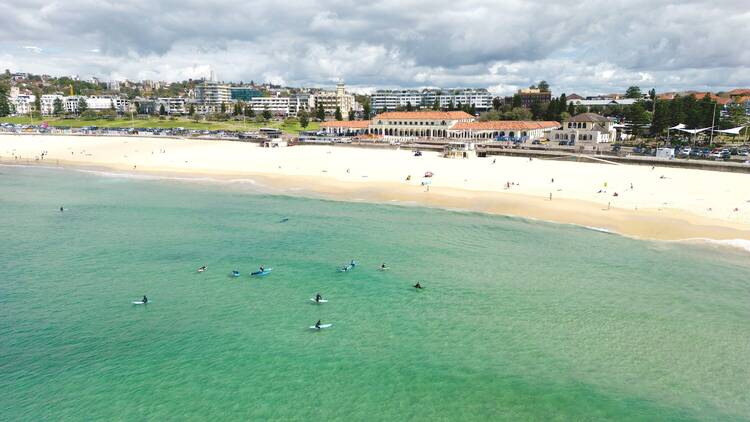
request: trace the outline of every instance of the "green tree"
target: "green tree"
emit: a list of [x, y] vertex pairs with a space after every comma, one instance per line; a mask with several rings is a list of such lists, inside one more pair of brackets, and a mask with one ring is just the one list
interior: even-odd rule
[[269, 109], [267, 108], [266, 107], [262, 113], [262, 116], [264, 121], [269, 121], [272, 117], [272, 115]]
[[440, 102], [439, 98], [436, 98], [432, 106], [432, 110], [439, 111], [440, 109]]
[[165, 104], [160, 104], [159, 111], [159, 115], [162, 116], [166, 115], [166, 111], [164, 105]]
[[195, 108], [193, 104], [190, 104], [188, 112], [189, 116], [194, 116], [195, 114]]
[[34, 112], [37, 116], [41, 116], [41, 111], [42, 113], [41, 106], [41, 93], [42, 92], [39, 91], [35, 92], [34, 107]]
[[658, 101], [658, 99], [654, 105], [654, 112], [652, 116], [652, 119], [650, 131], [651, 136], [657, 136], [664, 132], [670, 125], [669, 105], [664, 101]]
[[650, 117], [645, 108], [643, 101], [638, 101], [627, 109], [625, 117], [626, 121], [630, 126], [630, 131], [636, 140], [643, 133], [645, 128], [650, 122]]
[[8, 94], [7, 88], [2, 84], [0, 84], [0, 117], [5, 117], [9, 115], [11, 111], [10, 109], [10, 105], [8, 101], [7, 92]]
[[625, 94], [625, 98], [638, 99], [642, 98], [643, 96], [640, 87], [636, 86], [631, 86], [626, 90]]
[[343, 119], [340, 107], [337, 106], [335, 110], [334, 116], [337, 121], [342, 121]]
[[352, 121], [355, 120], [355, 113], [353, 109], [350, 109], [348, 115], [348, 120]]
[[539, 120], [543, 119], [544, 115], [543, 114], [542, 105], [538, 102], [534, 102], [531, 107], [530, 110], [532, 114], [532, 119], [535, 120]]
[[475, 104], [472, 103], [469, 108], [469, 114], [473, 115], [471, 116], [476, 116], [476, 109]]
[[252, 118], [256, 117], [255, 111], [251, 104], [250, 106], [246, 108], [246, 116]]
[[223, 101], [220, 105], [220, 112], [221, 114], [225, 114], [226, 112], [226, 105]]
[[303, 129], [308, 127], [309, 123], [309, 119], [308, 114], [305, 110], [301, 110], [298, 114], [298, 117], [300, 125]]
[[325, 111], [322, 102], [321, 102], [317, 104], [316, 112], [316, 116], [317, 120], [322, 121], [326, 120], [325, 119]]
[[363, 103], [363, 117], [365, 120], [370, 119], [371, 115], [371, 106], [369, 102], [365, 102], [367, 103]]
[[63, 102], [62, 101], [60, 97], [56, 98], [55, 99], [53, 103], [53, 113], [55, 116], [59, 116], [63, 114], [64, 110]]
[[500, 98], [499, 97], [495, 97], [492, 101], [492, 105], [494, 110], [498, 110], [501, 108], [502, 104], [502, 102]]
[[512, 102], [511, 107], [514, 108], [520, 107], [522, 106], [522, 102], [521, 98], [519, 94], [514, 94], [512, 98]]
[[538, 87], [541, 92], [549, 92], [549, 84], [544, 80], [543, 80], [538, 83]]
[[406, 111], [410, 112], [413, 111], [413, 107], [410, 101], [407, 101], [406, 107]]
[[568, 105], [567, 109], [567, 113], [571, 116], [575, 116], [576, 114], [576, 105], [571, 102]]
[[79, 100], [78, 105], [78, 111], [79, 115], [83, 113], [88, 110], [88, 105], [85, 98], [83, 97], [82, 96]]
[[455, 110], [455, 106], [452, 97], [449, 103], [448, 108], [449, 111], [453, 111]]

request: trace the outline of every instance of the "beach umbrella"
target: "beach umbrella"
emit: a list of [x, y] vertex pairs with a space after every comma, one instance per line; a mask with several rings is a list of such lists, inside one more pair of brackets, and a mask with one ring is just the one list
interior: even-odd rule
[[426, 171], [428, 172], [425, 172], [424, 177], [429, 178], [429, 177], [433, 177], [434, 173], [430, 171]]

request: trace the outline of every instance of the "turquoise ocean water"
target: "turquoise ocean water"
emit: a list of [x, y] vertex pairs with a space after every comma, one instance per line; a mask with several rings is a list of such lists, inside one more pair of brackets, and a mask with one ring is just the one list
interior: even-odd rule
[[[478, 214], [411, 207], [339, 202], [262, 194], [234, 184], [141, 180], [64, 170], [0, 166], [0, 421], [213, 420], [750, 420], [750, 258], [738, 252], [681, 244], [638, 241], [582, 228]], [[261, 264], [275, 269], [271, 275], [258, 280], [247, 275]], [[336, 267], [355, 257], [361, 264], [351, 273], [336, 273]], [[307, 329], [318, 319], [334, 326], [318, 333]], [[318, 292], [331, 301], [323, 306], [308, 302]], [[145, 307], [130, 304], [145, 293], [153, 302]], [[421, 292], [409, 287], [418, 280], [427, 288]], [[383, 261], [392, 268], [385, 273], [375, 270]], [[239, 279], [228, 276], [234, 268], [243, 271]], [[194, 272], [203, 263], [208, 272]]]

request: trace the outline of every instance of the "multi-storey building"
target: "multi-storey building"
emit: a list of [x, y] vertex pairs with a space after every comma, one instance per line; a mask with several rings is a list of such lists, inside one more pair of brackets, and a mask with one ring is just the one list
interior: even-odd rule
[[250, 87], [230, 87], [230, 96], [231, 100], [237, 101], [250, 102], [252, 98], [259, 97], [263, 96], [262, 92], [254, 88]]
[[214, 107], [220, 107], [221, 104], [229, 103], [231, 99], [231, 95], [230, 86], [219, 84], [215, 82], [204, 82], [204, 83], [196, 87], [196, 99], [202, 104]]
[[318, 107], [321, 103], [326, 114], [333, 115], [338, 107], [343, 116], [346, 116], [350, 110], [356, 110], [356, 102], [354, 96], [350, 94], [345, 94], [344, 82], [339, 82], [335, 91], [321, 91], [315, 94], [315, 106]]
[[[79, 109], [79, 104], [81, 99], [86, 99], [82, 96], [67, 96], [63, 98], [63, 106], [66, 113], [78, 114]], [[88, 100], [87, 103], [88, 106]]]
[[399, 108], [406, 108], [410, 105], [416, 109], [433, 109], [437, 101], [439, 110], [448, 110], [452, 107], [457, 108], [464, 106], [473, 106], [478, 111], [484, 111], [492, 108], [492, 95], [485, 89], [478, 89], [469, 88], [465, 89], [452, 89], [444, 90], [440, 89], [410, 90], [378, 90], [371, 96], [372, 110], [395, 110]]
[[422, 93], [417, 90], [377, 90], [371, 97], [371, 108], [376, 111], [391, 110], [395, 110], [398, 108], [404, 108], [411, 106], [417, 109], [423, 107], [423, 100]]
[[187, 114], [188, 110], [186, 106], [187, 103], [185, 98], [179, 97], [165, 97], [161, 98], [156, 98], [155, 103], [156, 112], [159, 113], [163, 105], [166, 114], [171, 115], [182, 115]]
[[312, 110], [315, 106], [315, 97], [308, 93], [299, 93], [291, 96], [290, 98], [289, 115], [296, 115], [302, 110], [308, 111]]
[[274, 115], [281, 116], [285, 116], [289, 114], [290, 104], [290, 97], [253, 97], [249, 103], [249, 105], [256, 114], [262, 113], [263, 111], [267, 110]]
[[36, 97], [33, 95], [24, 94], [20, 94], [15, 96], [10, 97], [10, 103], [14, 110], [14, 114], [19, 115], [26, 115], [31, 113], [34, 109], [34, 104]]
[[[543, 91], [537, 88], [527, 88], [525, 89], [519, 89], [516, 95], [520, 98], [521, 106], [525, 108], [531, 108], [535, 104], [543, 105], [548, 104], [551, 100], [551, 91]], [[506, 104], [512, 104], [513, 100], [513, 97], [505, 97]]]
[[[41, 111], [41, 115], [54, 115], [54, 104], [56, 100], [60, 100], [62, 102], [64, 96], [57, 94], [50, 94], [48, 95], [42, 95], [40, 99]], [[64, 111], [64, 108], [60, 111]]]

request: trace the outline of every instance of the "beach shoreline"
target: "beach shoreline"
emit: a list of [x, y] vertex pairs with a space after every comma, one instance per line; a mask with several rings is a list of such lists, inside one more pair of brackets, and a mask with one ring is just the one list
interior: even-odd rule
[[[703, 239], [745, 248], [750, 241], [750, 206], [740, 194], [750, 194], [741, 184], [750, 182], [750, 175], [679, 169], [653, 169], [635, 166], [561, 162], [509, 157], [462, 160], [444, 159], [433, 153], [425, 153], [425, 157], [412, 157], [410, 151], [304, 146], [269, 149], [241, 142], [142, 138], [42, 137], [0, 135], [0, 163], [57, 167], [184, 180], [247, 183], [272, 193], [346, 201], [423, 206], [484, 213], [581, 226], [641, 239], [676, 241]], [[662, 185], [678, 178], [685, 179], [684, 192], [666, 189]], [[712, 205], [699, 213], [690, 208], [696, 202]], [[718, 192], [703, 188], [722, 185], [729, 189]], [[422, 171], [434, 171], [435, 177], [423, 178]], [[591, 179], [596, 176], [608, 181], [600, 185]], [[628, 193], [628, 183], [640, 186]], [[516, 179], [503, 184], [509, 173]], [[46, 151], [44, 160], [37, 156]]]

